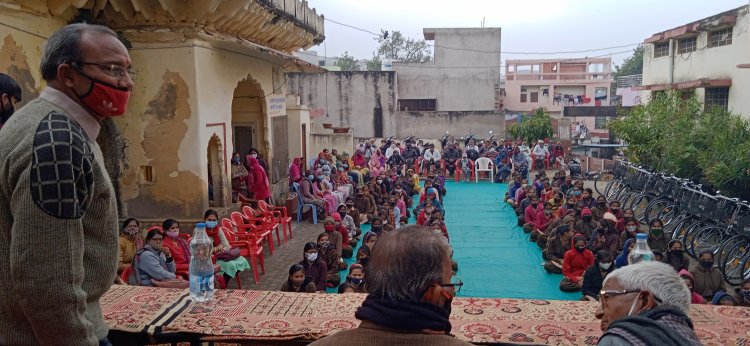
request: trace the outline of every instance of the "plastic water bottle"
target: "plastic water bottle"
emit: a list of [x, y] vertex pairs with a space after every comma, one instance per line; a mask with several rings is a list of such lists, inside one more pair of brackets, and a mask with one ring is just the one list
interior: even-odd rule
[[636, 243], [633, 249], [628, 256], [628, 260], [629, 264], [633, 264], [641, 262], [651, 261], [653, 257], [653, 253], [648, 245], [647, 240], [648, 235], [646, 234], [640, 233], [636, 235]]
[[211, 258], [213, 246], [213, 242], [207, 235], [205, 230], [206, 226], [205, 223], [196, 223], [192, 239], [190, 242], [191, 258], [189, 267], [190, 295], [193, 301], [200, 302], [206, 302], [212, 299], [214, 292], [214, 279], [213, 264]]

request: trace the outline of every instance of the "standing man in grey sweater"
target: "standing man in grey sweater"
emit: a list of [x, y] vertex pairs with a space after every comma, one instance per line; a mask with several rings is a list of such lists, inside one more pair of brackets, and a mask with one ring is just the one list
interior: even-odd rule
[[53, 345], [109, 345], [107, 328], [98, 301], [113, 283], [117, 265], [118, 218], [114, 191], [104, 165], [101, 151], [96, 141], [102, 119], [124, 114], [133, 84], [128, 52], [112, 30], [102, 26], [83, 24], [73, 24], [61, 28], [48, 39], [41, 60], [41, 73], [47, 84], [40, 96], [15, 113], [0, 131], [0, 281], [4, 287], [0, 292], [0, 345], [30, 344]]

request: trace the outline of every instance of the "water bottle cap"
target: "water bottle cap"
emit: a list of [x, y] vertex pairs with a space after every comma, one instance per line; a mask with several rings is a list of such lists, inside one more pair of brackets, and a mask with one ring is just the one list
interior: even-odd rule
[[197, 228], [206, 228], [206, 223], [196, 223], [195, 226]]
[[642, 233], [638, 233], [637, 235], [636, 233], [636, 239], [639, 240], [647, 240], [647, 234]]

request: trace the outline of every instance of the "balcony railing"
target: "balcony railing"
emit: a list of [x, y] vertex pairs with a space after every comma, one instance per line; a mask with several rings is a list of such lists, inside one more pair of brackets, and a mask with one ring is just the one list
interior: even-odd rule
[[506, 80], [535, 80], [554, 81], [554, 80], [563, 81], [599, 80], [604, 81], [611, 79], [611, 73], [597, 72], [568, 72], [564, 73], [554, 72], [540, 73], [542, 72], [508, 72], [506, 75]]
[[617, 79], [617, 88], [626, 88], [630, 87], [641, 86], [642, 84], [642, 74], [639, 74], [635, 75], [631, 75], [619, 77]]

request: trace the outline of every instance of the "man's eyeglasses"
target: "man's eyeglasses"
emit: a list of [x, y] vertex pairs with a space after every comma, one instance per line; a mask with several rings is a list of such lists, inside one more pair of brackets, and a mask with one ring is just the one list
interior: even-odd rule
[[452, 287], [454, 291], [454, 295], [460, 292], [461, 288], [463, 285], [463, 283], [458, 276], [454, 275], [451, 278], [450, 283], [446, 284], [438, 284], [442, 287]]
[[[601, 290], [600, 292], [599, 299], [602, 304], [603, 304], [605, 300], [610, 298], [616, 296], [632, 293], [639, 293], [643, 291], [641, 290]], [[652, 295], [654, 299], [657, 303], [662, 303], [662, 300], [652, 294]]]
[[117, 78], [125, 78], [127, 74], [130, 78], [130, 79], [134, 81], [136, 77], [136, 73], [130, 68], [115, 64], [107, 64], [87, 62], [79, 62], [76, 64], [95, 66], [103, 72], [108, 75]]

